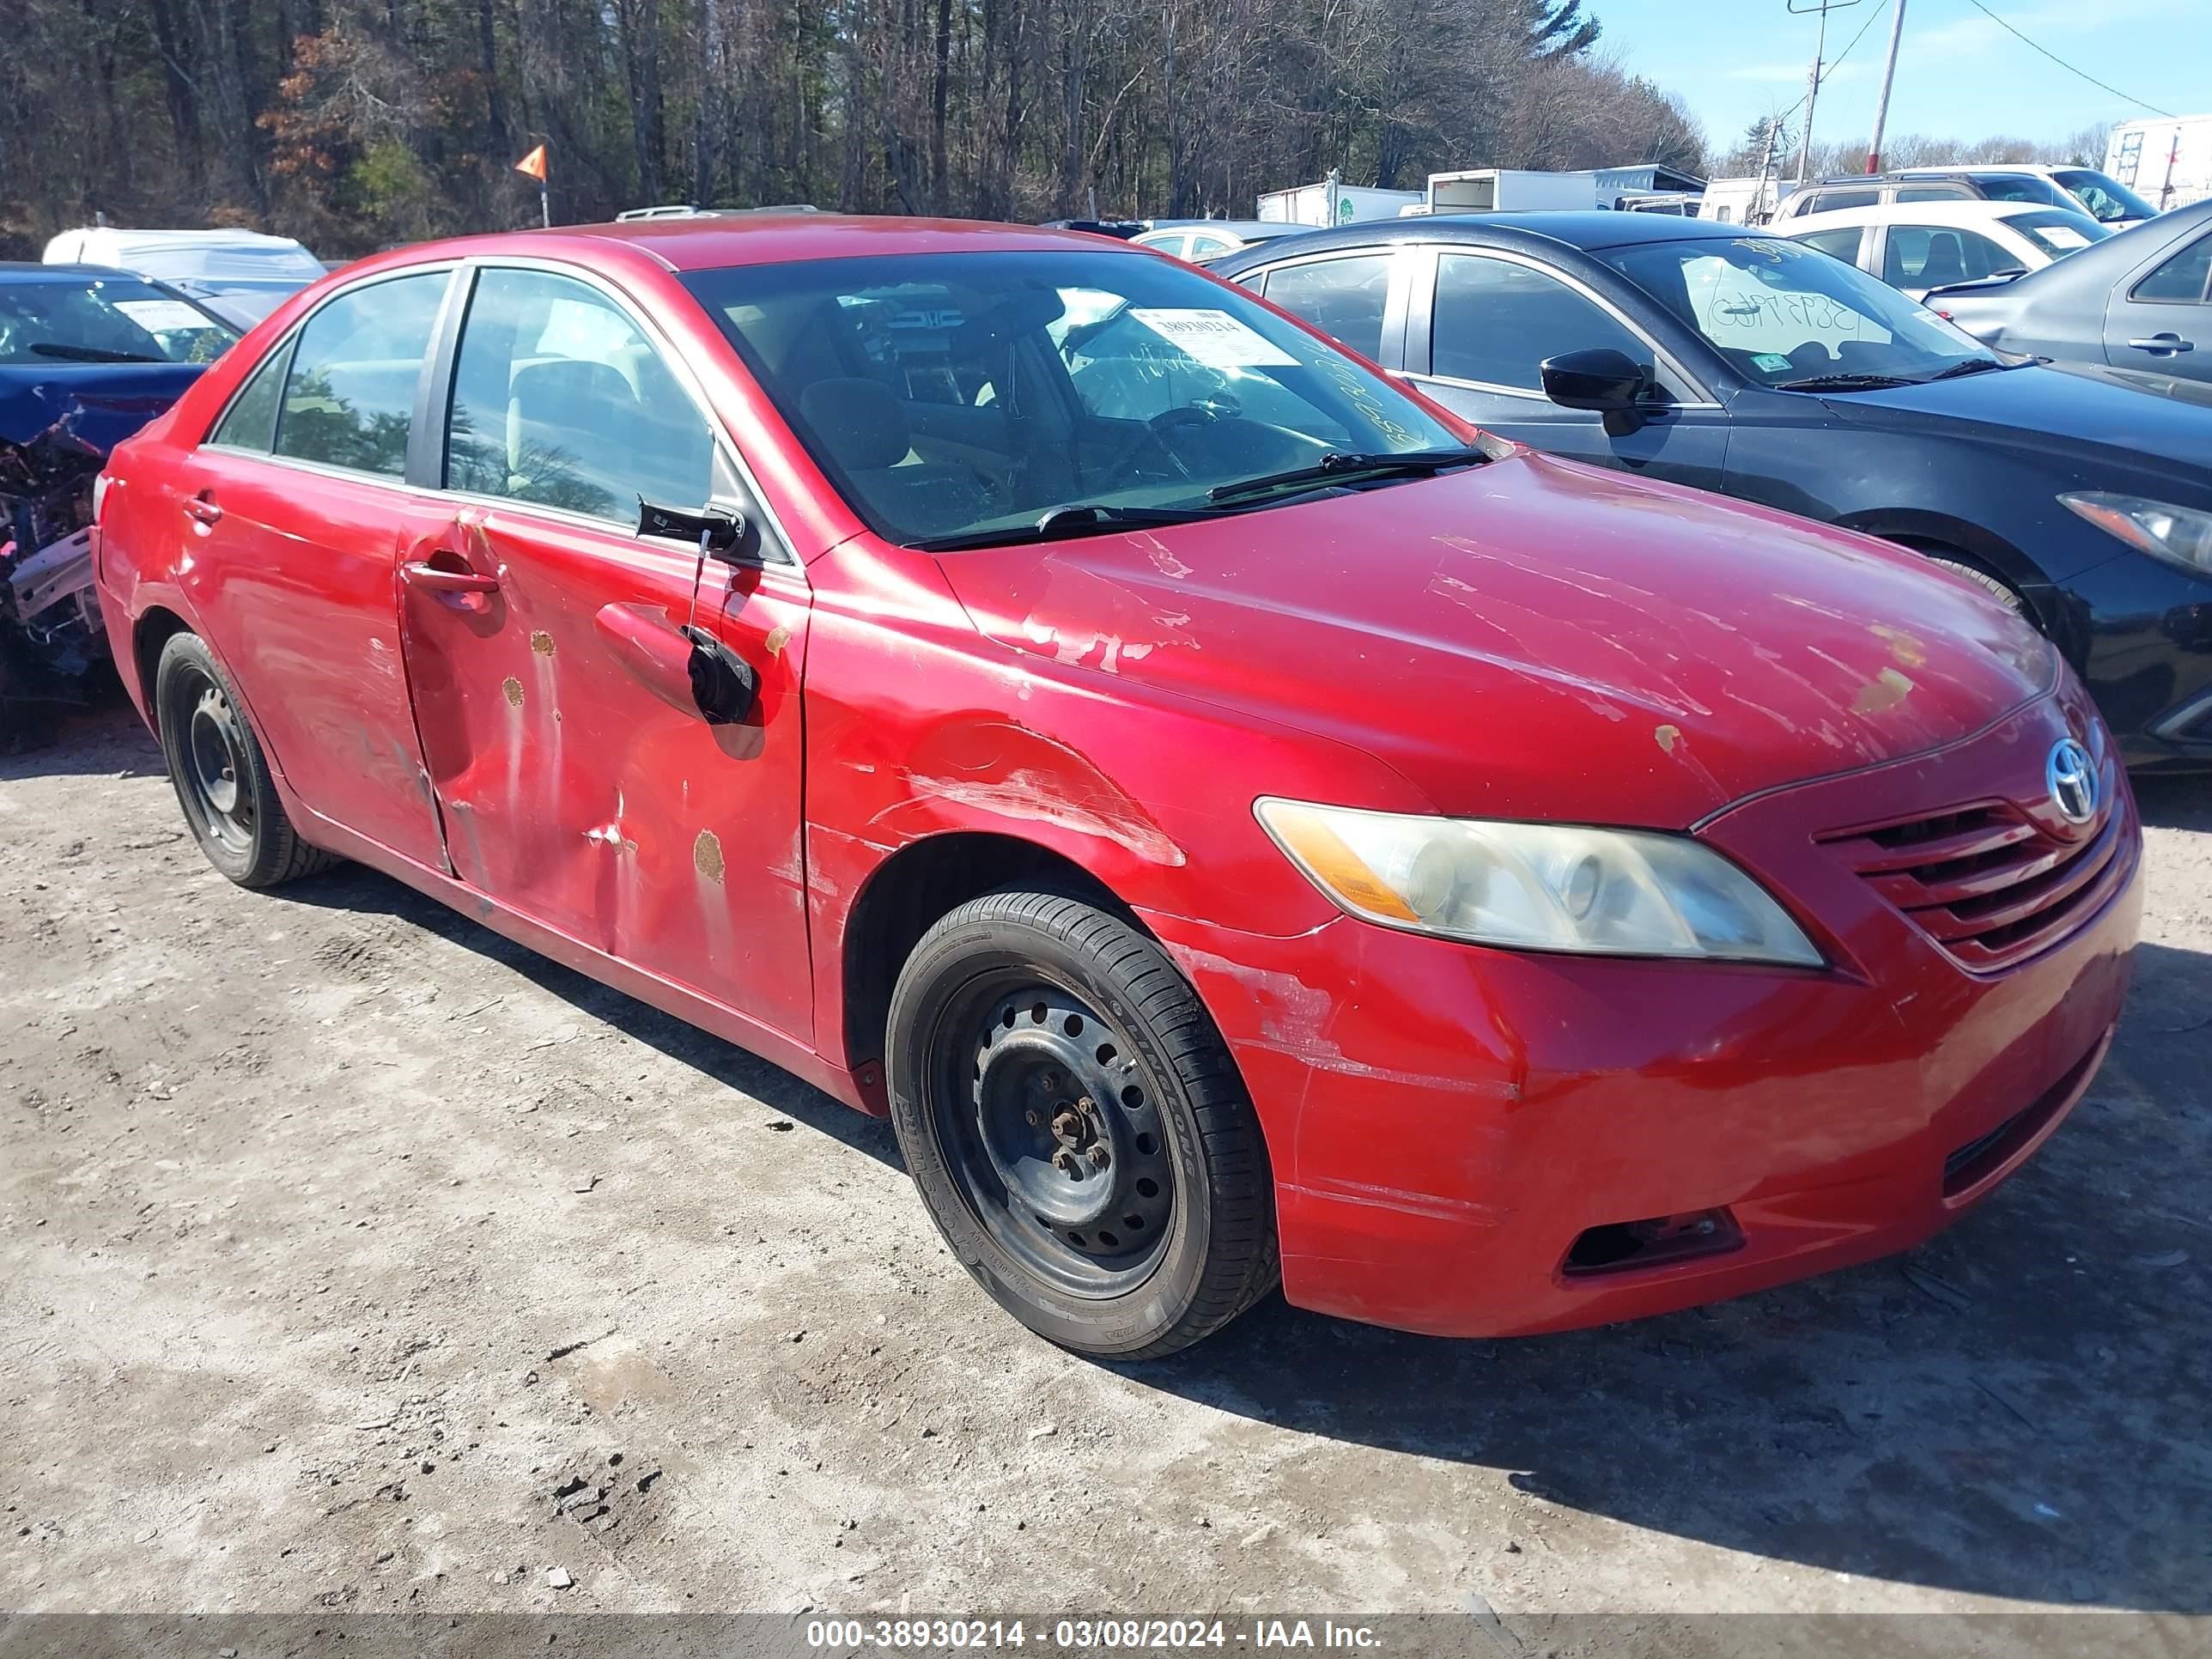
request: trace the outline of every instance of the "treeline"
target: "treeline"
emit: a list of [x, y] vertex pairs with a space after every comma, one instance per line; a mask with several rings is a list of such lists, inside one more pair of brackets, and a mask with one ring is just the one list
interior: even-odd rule
[[1258, 192], [1341, 172], [1347, 181], [1416, 188], [1431, 169], [1486, 165], [1572, 167], [1653, 161], [1705, 171], [1704, 138], [1676, 100], [1605, 59], [1586, 0], [15, 0], [21, 23], [0, 53], [0, 254], [23, 257], [55, 229], [106, 217], [134, 225], [235, 224], [284, 232], [335, 258], [423, 236], [533, 222], [537, 195], [510, 165], [538, 142], [550, 145], [554, 217], [577, 222], [656, 201], [742, 206], [803, 201], [832, 208], [1025, 220], [1091, 215], [1249, 216]]

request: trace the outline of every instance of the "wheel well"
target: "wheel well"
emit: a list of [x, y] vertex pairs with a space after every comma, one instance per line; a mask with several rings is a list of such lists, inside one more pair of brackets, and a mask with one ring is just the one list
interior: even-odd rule
[[1135, 925], [1129, 909], [1081, 865], [1047, 848], [1012, 836], [963, 832], [932, 836], [898, 850], [870, 876], [848, 920], [842, 951], [844, 1026], [848, 1062], [854, 1068], [883, 1058], [890, 999], [898, 975], [915, 945], [935, 922], [960, 905], [988, 891], [1016, 885], [1068, 893], [1110, 910]]
[[159, 715], [154, 692], [155, 674], [163, 649], [173, 635], [191, 631], [185, 619], [163, 607], [155, 606], [140, 617], [134, 630], [133, 645], [135, 661], [138, 672], [141, 697], [149, 720], [155, 725], [157, 737]]

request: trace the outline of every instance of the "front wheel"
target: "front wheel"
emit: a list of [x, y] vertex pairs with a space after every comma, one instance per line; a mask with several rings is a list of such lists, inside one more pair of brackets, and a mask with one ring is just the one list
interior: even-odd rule
[[1118, 917], [1066, 895], [1010, 891], [988, 895], [948, 914], [915, 945], [893, 992], [888, 1059], [892, 1118], [908, 1169], [933, 1218], [957, 1258], [1001, 1305], [1039, 1335], [1079, 1352], [1125, 1361], [1159, 1357], [1190, 1345], [1230, 1322], [1273, 1286], [1278, 1272], [1270, 1170], [1256, 1118], [1224, 1043], [1195, 994], [1158, 944]]

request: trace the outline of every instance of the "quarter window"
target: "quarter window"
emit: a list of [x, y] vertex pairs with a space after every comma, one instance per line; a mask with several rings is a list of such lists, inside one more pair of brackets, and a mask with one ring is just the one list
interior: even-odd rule
[[1639, 362], [1650, 362], [1653, 353], [1608, 312], [1550, 273], [1485, 256], [1445, 253], [1437, 261], [1431, 332], [1431, 372], [1438, 376], [1541, 393], [1540, 366], [1546, 358], [1579, 349], [1611, 347]]
[[714, 441], [706, 419], [629, 315], [592, 287], [574, 278], [537, 270], [487, 269], [479, 275], [462, 331], [447, 434], [444, 483], [450, 489], [536, 503], [634, 526], [641, 499], [674, 507], [697, 507], [714, 495]]
[[2136, 286], [2131, 297], [2139, 301], [2198, 302], [2205, 298], [2209, 275], [2212, 276], [2212, 236], [2207, 236], [2168, 259]]
[[412, 413], [422, 367], [449, 276], [441, 270], [403, 276], [347, 291], [324, 305], [305, 325], [292, 355], [273, 442], [276, 454], [358, 471], [400, 477], [405, 471]]
[[1380, 360], [1391, 261], [1388, 255], [1370, 255], [1309, 262], [1277, 268], [1267, 277], [1266, 297], [1370, 360]]

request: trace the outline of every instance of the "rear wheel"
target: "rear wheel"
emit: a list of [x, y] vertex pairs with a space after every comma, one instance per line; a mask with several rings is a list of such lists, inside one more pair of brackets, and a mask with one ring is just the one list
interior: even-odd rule
[[221, 872], [244, 887], [266, 888], [329, 867], [336, 858], [300, 839], [288, 819], [262, 750], [227, 676], [198, 636], [179, 632], [165, 643], [155, 670], [154, 699], [157, 726], [170, 775], [185, 819], [208, 859]]
[[1126, 1360], [1158, 1357], [1189, 1345], [1228, 1322], [1273, 1286], [1277, 1274], [1272, 1182], [1259, 1125], [1225, 1048], [1194, 992], [1156, 943], [1119, 918], [1073, 896], [1004, 891], [971, 902], [944, 918], [919, 942], [900, 975], [890, 1009], [889, 1067], [893, 1123], [921, 1196], [953, 1252], [999, 1303], [1036, 1333], [1079, 1352]]

